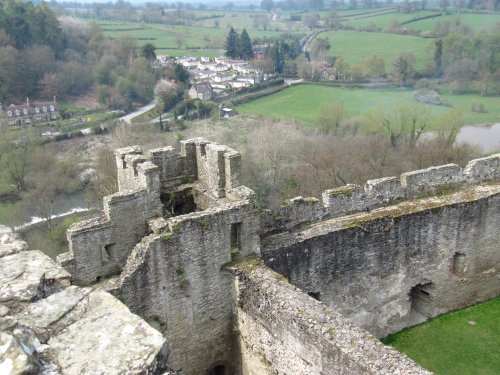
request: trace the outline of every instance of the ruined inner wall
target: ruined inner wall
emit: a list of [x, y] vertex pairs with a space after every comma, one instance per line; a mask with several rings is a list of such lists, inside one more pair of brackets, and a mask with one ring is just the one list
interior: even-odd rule
[[[436, 315], [496, 296], [500, 293], [500, 285], [498, 281], [500, 258], [500, 204], [499, 165], [500, 155], [471, 162], [463, 171], [457, 166], [447, 166], [406, 173], [401, 178], [401, 184], [388, 180], [399, 197], [408, 197], [407, 201], [355, 215], [341, 215], [337, 218], [328, 219], [328, 205], [319, 206], [318, 202], [305, 199], [292, 200], [285, 209], [308, 213], [302, 216], [292, 215], [276, 217], [274, 227], [263, 235], [261, 253], [266, 264], [289, 279], [291, 283], [314, 296], [377, 336], [383, 336]], [[359, 206], [370, 200], [370, 189], [374, 184], [370, 181], [362, 192], [357, 188], [334, 190], [324, 193], [324, 198], [332, 200], [355, 200]], [[431, 198], [419, 198], [418, 194], [430, 192], [441, 194]], [[325, 215], [323, 220], [314, 222], [314, 215]], [[482, 185], [465, 185], [482, 181], [492, 181]], [[465, 184], [455, 193], [450, 193], [460, 183]], [[290, 222], [288, 230], [284, 232], [282, 228]], [[316, 205], [320, 210], [310, 208]]]
[[108, 277], [119, 274], [133, 248], [145, 236], [150, 233], [149, 220], [161, 217], [169, 212], [164, 206], [164, 201], [169, 201], [178, 189], [186, 191], [191, 190], [190, 194], [194, 197], [195, 210], [204, 210], [227, 201], [235, 201], [251, 196], [252, 192], [239, 185], [240, 154], [227, 146], [217, 145], [200, 138], [181, 142], [180, 153], [171, 147], [167, 147], [151, 150], [146, 157], [137, 146], [123, 148], [115, 151], [119, 191], [103, 199], [104, 212], [100, 218], [81, 222], [71, 226], [67, 232], [69, 251], [59, 256], [58, 260], [72, 275], [76, 284], [87, 285]]
[[184, 374], [205, 374], [216, 366], [224, 366], [228, 375], [234, 372], [233, 364], [237, 356], [233, 332], [233, 279], [229, 272], [223, 270], [226, 265], [238, 251], [241, 256], [259, 252], [259, 223], [252, 204], [246, 200], [205, 211], [176, 217], [167, 220], [161, 219], [151, 224], [155, 233], [147, 237], [135, 247], [120, 277], [117, 293], [123, 299], [129, 308], [152, 324], [164, 334], [171, 345], [170, 366], [177, 369], [182, 369]]
[[238, 373], [245, 375], [286, 375], [290, 374], [305, 375], [340, 374], [338, 375], [387, 374], [426, 375], [431, 373], [420, 367], [403, 354], [383, 345], [377, 339], [355, 325], [347, 319], [286, 282], [282, 277], [264, 266], [250, 262], [245, 265], [238, 265], [235, 271], [237, 275], [236, 281], [237, 297], [236, 320], [240, 357]]

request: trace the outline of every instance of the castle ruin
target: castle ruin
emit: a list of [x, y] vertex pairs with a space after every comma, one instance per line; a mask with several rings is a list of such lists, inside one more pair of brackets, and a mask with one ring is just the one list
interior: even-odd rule
[[325, 191], [321, 199], [298, 197], [287, 201], [277, 212], [257, 208], [252, 190], [240, 184], [240, 154], [233, 149], [198, 138], [181, 142], [180, 153], [171, 147], [152, 150], [145, 156], [137, 146], [116, 150], [119, 192], [104, 198], [103, 217], [75, 224], [68, 230], [69, 252], [59, 255], [58, 262], [70, 273], [73, 284], [111, 293], [163, 335], [168, 349], [162, 348], [164, 366], [185, 374], [430, 374], [404, 355], [382, 344], [376, 339], [445, 312], [495, 297], [499, 294], [500, 234], [500, 154], [472, 161], [464, 168], [451, 164], [405, 173], [400, 176], [368, 181], [364, 186], [350, 185]]

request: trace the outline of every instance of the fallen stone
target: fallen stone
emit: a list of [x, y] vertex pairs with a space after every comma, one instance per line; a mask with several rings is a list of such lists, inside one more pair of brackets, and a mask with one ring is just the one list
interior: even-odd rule
[[57, 334], [75, 322], [83, 316], [87, 307], [87, 302], [82, 301], [92, 292], [92, 288], [80, 288], [75, 286], [71, 286], [58, 293], [53, 294], [47, 298], [31, 304], [25, 310], [19, 320], [19, 323], [29, 326], [39, 337], [43, 342], [47, 342], [51, 336]]

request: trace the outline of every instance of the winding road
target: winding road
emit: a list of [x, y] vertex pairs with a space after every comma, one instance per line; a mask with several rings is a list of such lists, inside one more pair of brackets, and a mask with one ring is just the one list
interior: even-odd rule
[[131, 113], [126, 115], [119, 118], [119, 120], [124, 122], [128, 124], [131, 124], [131, 120], [136, 117], [154, 108], [156, 103], [152, 102], [142, 107]]

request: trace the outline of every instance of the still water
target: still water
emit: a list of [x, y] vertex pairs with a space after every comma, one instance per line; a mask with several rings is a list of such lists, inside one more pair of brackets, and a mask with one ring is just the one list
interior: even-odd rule
[[485, 153], [489, 153], [497, 151], [500, 152], [500, 122], [495, 124], [487, 125], [471, 125], [463, 126], [460, 131], [457, 137], [457, 142], [461, 143], [465, 142], [481, 146]]

